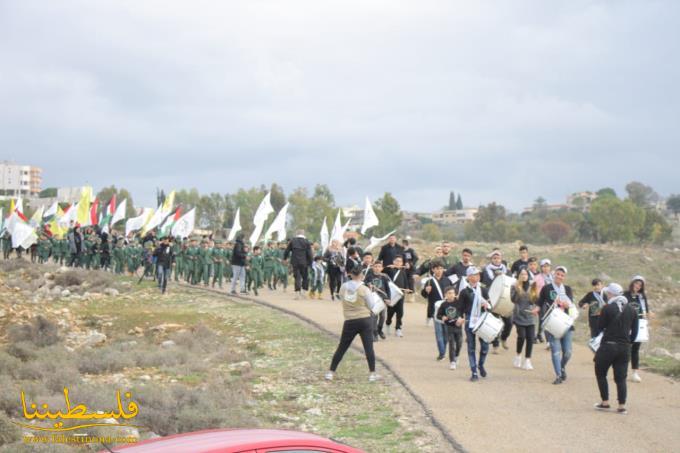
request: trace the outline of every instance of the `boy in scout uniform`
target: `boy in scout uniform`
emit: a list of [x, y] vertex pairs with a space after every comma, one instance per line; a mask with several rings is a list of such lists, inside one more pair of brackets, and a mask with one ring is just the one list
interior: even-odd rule
[[212, 286], [214, 289], [216, 282], [221, 290], [223, 288], [223, 284], [224, 268], [226, 260], [226, 256], [222, 241], [215, 241], [215, 246], [212, 251], [213, 273]]

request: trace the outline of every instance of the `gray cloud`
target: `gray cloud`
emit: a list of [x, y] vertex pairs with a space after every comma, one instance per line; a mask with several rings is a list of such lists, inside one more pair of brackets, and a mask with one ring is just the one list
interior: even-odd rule
[[453, 188], [470, 206], [495, 200], [517, 211], [540, 195], [559, 203], [572, 191], [612, 186], [622, 193], [625, 183], [637, 178], [663, 193], [678, 192], [674, 170], [678, 165], [680, 92], [677, 88], [680, 4], [672, 1], [575, 1], [562, 3], [533, 1], [317, 2], [309, 0], [293, 2], [126, 1], [106, 2], [28, 0], [0, 3], [0, 141], [3, 157], [44, 167], [47, 185], [111, 184], [130, 188], [139, 202], [151, 205], [155, 187], [196, 187], [203, 191], [231, 192], [239, 187], [280, 182], [288, 192], [297, 186], [328, 182], [340, 203], [360, 203], [366, 193], [374, 199], [389, 189], [412, 211], [441, 208]]

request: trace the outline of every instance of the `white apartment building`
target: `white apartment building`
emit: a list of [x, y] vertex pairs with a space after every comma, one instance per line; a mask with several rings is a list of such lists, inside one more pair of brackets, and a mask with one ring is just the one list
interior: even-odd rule
[[20, 165], [12, 162], [4, 161], [0, 161], [0, 196], [7, 198], [20, 196], [24, 197], [31, 196], [36, 196], [41, 190], [42, 176], [42, 171], [40, 168], [26, 165]]

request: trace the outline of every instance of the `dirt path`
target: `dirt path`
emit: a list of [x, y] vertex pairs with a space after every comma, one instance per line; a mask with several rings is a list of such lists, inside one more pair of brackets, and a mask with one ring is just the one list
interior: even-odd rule
[[[406, 306], [404, 338], [391, 337], [375, 344], [376, 354], [389, 365], [427, 406], [438, 421], [468, 451], [608, 451], [677, 451], [680, 440], [680, 385], [665, 377], [643, 372], [643, 384], [629, 383], [629, 416], [595, 412], [591, 406], [598, 401], [598, 393], [593, 371], [592, 354], [584, 345], [574, 344], [574, 354], [568, 366], [569, 381], [559, 386], [552, 386], [553, 376], [549, 353], [542, 344], [535, 348], [533, 362], [535, 370], [530, 372], [512, 368], [513, 350], [501, 351], [499, 355], [490, 354], [487, 363], [488, 377], [477, 383], [468, 382], [470, 375], [464, 348], [461, 354], [459, 370], [448, 370], [448, 361], [437, 362], [433, 326], [424, 326], [425, 304], [409, 302]], [[343, 320], [340, 304], [329, 300], [292, 300], [292, 294], [264, 290], [258, 299], [299, 314], [333, 332], [340, 332]], [[615, 388], [610, 376], [610, 393], [615, 401]], [[342, 381], [342, 363], [338, 371], [338, 382]], [[321, 362], [329, 364], [331, 357], [323, 357]], [[508, 343], [514, 346], [514, 335]]]

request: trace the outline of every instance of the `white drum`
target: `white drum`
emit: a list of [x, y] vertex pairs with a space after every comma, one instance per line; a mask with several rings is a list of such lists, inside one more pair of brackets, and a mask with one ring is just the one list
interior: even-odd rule
[[593, 337], [589, 340], [588, 344], [589, 348], [594, 352], [597, 352], [600, 346], [602, 338], [603, 338], [603, 332], [600, 333], [600, 334], [595, 337]]
[[388, 284], [390, 290], [390, 294], [391, 296], [388, 305], [392, 307], [396, 305], [401, 299], [404, 295], [403, 291], [395, 284], [394, 283], [390, 281]]
[[368, 305], [373, 314], [378, 315], [386, 308], [385, 304], [382, 298], [376, 293], [370, 292], [368, 296], [369, 300]]
[[473, 329], [473, 333], [486, 342], [489, 343], [493, 342], [501, 332], [503, 327], [503, 321], [489, 312], [484, 312]]
[[546, 314], [543, 319], [543, 323], [544, 329], [556, 338], [560, 340], [573, 325], [574, 319], [566, 313], [560, 308], [555, 305], [553, 305]]
[[517, 279], [503, 274], [496, 277], [493, 281], [489, 289], [489, 297], [492, 307], [493, 312], [505, 317], [508, 317], [512, 315], [514, 309], [514, 305], [511, 300], [511, 288], [515, 283]]
[[634, 342], [640, 342], [640, 343], [649, 341], [649, 333], [648, 320], [640, 318], [638, 321], [639, 323], [638, 332]]

